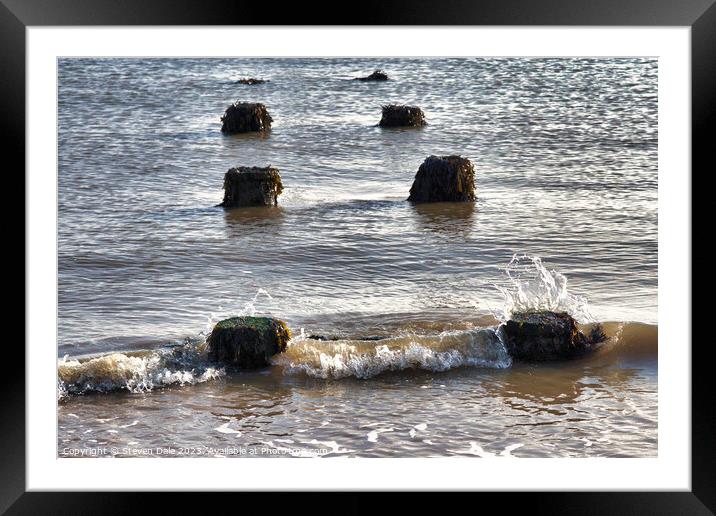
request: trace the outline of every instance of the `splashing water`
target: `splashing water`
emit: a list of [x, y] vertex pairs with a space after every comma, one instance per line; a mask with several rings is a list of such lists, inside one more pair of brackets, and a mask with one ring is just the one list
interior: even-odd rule
[[[225, 375], [225, 368], [217, 368], [207, 362], [206, 356], [205, 341], [187, 342], [183, 345], [171, 349], [144, 351], [128, 353], [117, 352], [82, 360], [65, 357], [58, 361], [58, 378], [57, 399], [62, 400], [72, 395], [94, 392], [107, 392], [121, 390], [137, 393], [150, 391], [154, 389], [170, 385], [181, 385], [203, 383]], [[259, 289], [250, 301], [245, 302], [241, 309], [225, 311], [223, 307], [219, 307], [220, 313], [212, 313], [208, 316], [205, 336], [210, 333], [216, 322], [229, 316], [252, 316], [256, 314], [259, 297], [263, 295], [272, 300], [271, 296], [265, 289]]]
[[259, 288], [256, 293], [250, 301], [245, 302], [242, 308], [233, 310], [231, 309], [225, 310], [223, 306], [219, 306], [219, 311], [210, 313], [207, 319], [207, 323], [204, 333], [206, 336], [211, 332], [215, 324], [221, 320], [229, 317], [240, 316], [254, 316], [258, 311], [257, 307], [259, 298], [261, 295], [266, 296], [269, 300], [273, 300], [272, 296], [264, 288]]
[[548, 270], [544, 265], [541, 258], [515, 254], [505, 268], [507, 286], [494, 285], [502, 294], [504, 298], [502, 313], [494, 313], [495, 317], [503, 321], [508, 320], [513, 313], [528, 311], [537, 311], [541, 310], [561, 312], [567, 312], [578, 321], [583, 323], [594, 322], [594, 318], [590, 313], [587, 298], [571, 294], [568, 290], [566, 276], [554, 270]]
[[225, 375], [225, 370], [206, 363], [203, 346], [188, 341], [185, 345], [176, 347], [170, 350], [158, 350], [128, 353], [113, 353], [84, 360], [70, 359], [66, 357], [58, 361], [58, 400], [62, 400], [70, 395], [83, 394], [91, 392], [109, 392], [119, 390], [125, 390], [135, 393], [147, 392], [157, 388], [173, 385], [195, 384], [210, 381]]

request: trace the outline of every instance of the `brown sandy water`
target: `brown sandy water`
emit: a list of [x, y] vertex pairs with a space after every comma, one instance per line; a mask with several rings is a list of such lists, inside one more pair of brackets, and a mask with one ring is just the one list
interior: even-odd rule
[[[80, 59], [59, 62], [59, 283], [58, 372], [71, 392], [58, 405], [58, 454], [131, 455], [166, 448], [166, 455], [287, 455], [422, 456], [510, 454], [516, 456], [655, 456], [657, 452], [657, 63], [647, 59], [327, 59], [180, 59]], [[550, 273], [540, 286], [566, 275], [569, 287], [522, 292], [539, 305], [554, 299], [578, 312], [585, 306], [575, 296], [587, 297], [590, 320], [605, 321], [611, 341], [595, 356], [559, 364], [512, 364], [493, 331], [507, 302], [497, 286], [517, 294], [504, 268], [516, 252], [541, 257]], [[221, 317], [238, 314], [273, 314], [286, 320], [296, 337], [271, 369], [228, 374], [204, 360], [200, 346], [206, 331]], [[469, 157], [477, 169], [477, 204], [410, 205], [404, 201], [417, 168], [429, 154], [456, 153]], [[222, 176], [232, 165], [278, 166], [285, 188], [277, 208], [220, 210]], [[264, 102], [276, 121], [269, 135], [221, 136], [219, 115], [235, 99]], [[379, 129], [380, 105], [397, 101], [422, 106], [430, 125], [416, 130]], [[348, 79], [382, 67], [396, 80], [372, 84]], [[272, 79], [262, 86], [235, 85], [232, 80], [251, 75]], [[301, 332], [339, 336], [336, 342], [305, 341]], [[179, 357], [170, 354], [187, 339], [191, 341]], [[361, 336], [387, 337], [378, 341], [358, 341]]]
[[[436, 337], [433, 333], [371, 342], [347, 340], [330, 342], [296, 339], [275, 366], [259, 371], [229, 373], [206, 383], [167, 386], [147, 392], [115, 392], [68, 397], [59, 406], [59, 456], [98, 453], [102, 456], [215, 456], [219, 457], [338, 456], [386, 457], [391, 456], [513, 455], [518, 457], [593, 456], [626, 457], [655, 456], [657, 452], [657, 328], [653, 325], [608, 323], [604, 326], [611, 339], [592, 357], [559, 363], [501, 365], [499, 358], [480, 347], [472, 355], [488, 361], [479, 365], [466, 363], [470, 345], [481, 332], [490, 335], [491, 329], [449, 330]], [[461, 352], [462, 362], [438, 353]]]

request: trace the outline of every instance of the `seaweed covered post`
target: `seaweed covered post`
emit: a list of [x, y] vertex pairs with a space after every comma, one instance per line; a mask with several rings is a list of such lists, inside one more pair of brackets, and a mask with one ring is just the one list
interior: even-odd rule
[[228, 134], [248, 132], [260, 132], [269, 130], [273, 120], [264, 104], [258, 103], [250, 103], [237, 101], [226, 109], [225, 114], [221, 117], [222, 125], [221, 131]]
[[366, 81], [387, 81], [389, 78], [385, 72], [381, 70], [376, 70], [368, 76], [362, 77], [357, 77], [353, 80]]
[[419, 127], [427, 125], [424, 113], [419, 107], [396, 104], [382, 105], [382, 117], [379, 123], [380, 127]]
[[450, 156], [430, 156], [422, 163], [417, 172], [407, 200], [416, 203], [435, 202], [471, 202], [476, 200], [475, 189], [475, 174], [473, 165], [468, 159], [457, 155]]
[[242, 368], [258, 368], [270, 365], [270, 358], [274, 355], [285, 351], [287, 344], [291, 337], [290, 331], [285, 323], [278, 319], [270, 317], [255, 317], [243, 316], [222, 320], [216, 324], [207, 339], [208, 358], [212, 361]]
[[269, 82], [268, 80], [257, 78], [253, 78], [250, 77], [246, 78], [241, 78], [236, 81], [236, 84], [252, 85], [263, 84]]
[[227, 208], [250, 206], [276, 206], [278, 197], [284, 189], [278, 169], [269, 166], [264, 168], [258, 167], [238, 167], [229, 169], [225, 174], [224, 183], [224, 198], [220, 206]]
[[514, 359], [526, 361], [544, 361], [576, 358], [592, 352], [607, 338], [600, 325], [594, 326], [588, 337], [578, 329], [576, 321], [567, 312], [535, 311], [533, 312], [522, 312], [513, 314], [503, 327], [505, 337], [504, 341], [508, 352]]

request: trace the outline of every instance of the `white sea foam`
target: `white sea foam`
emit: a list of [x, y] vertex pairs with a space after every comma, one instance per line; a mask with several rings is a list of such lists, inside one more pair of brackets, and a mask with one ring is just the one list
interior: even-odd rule
[[229, 428], [230, 422], [228, 422], [223, 424], [216, 428], [215, 429], [217, 432], [225, 434], [231, 434], [239, 436], [243, 434], [239, 431], [231, 428]]
[[61, 379], [58, 378], [57, 393], [57, 400], [59, 401], [65, 399], [68, 395], [68, 393], [64, 383]]
[[494, 453], [486, 451], [479, 445], [475, 442], [471, 440], [469, 450], [466, 452], [483, 458], [490, 458], [496, 456]]
[[422, 423], [415, 425], [410, 429], [409, 434], [411, 438], [415, 438], [418, 432], [420, 431], [424, 431], [426, 430], [428, 425], [425, 423]]
[[505, 368], [511, 366], [511, 359], [494, 329], [472, 329], [464, 331], [452, 331], [430, 336], [407, 336], [385, 339], [377, 342], [349, 340], [339, 341], [319, 341], [308, 339], [295, 339], [290, 342], [286, 352], [273, 358], [276, 364], [284, 366], [287, 373], [301, 373], [320, 378], [334, 378], [355, 377], [363, 379], [370, 378], [387, 371], [396, 371], [408, 369], [420, 369], [438, 372], [464, 366], [475, 366], [493, 368]]
[[485, 458], [508, 457], [514, 457], [511, 452], [523, 446], [523, 443], [517, 443], [506, 446], [504, 449], [497, 454], [486, 450], [475, 441], [470, 441], [470, 448], [466, 450], [447, 450], [456, 453], [465, 453]]
[[390, 427], [392, 428], [382, 428], [375, 430], [372, 431], [367, 434], [367, 440], [370, 442], [377, 442], [380, 433], [393, 432], [394, 428]]
[[522, 443], [518, 443], [510, 445], [509, 445], [502, 451], [498, 454], [502, 457], [512, 457], [511, 452], [519, 448], [524, 446], [524, 444]]
[[118, 390], [127, 390], [131, 392], [144, 392], [170, 385], [196, 384], [215, 379], [225, 374], [223, 369], [207, 365], [201, 356], [201, 347], [188, 344], [179, 348], [131, 354], [114, 353], [84, 360], [62, 358], [58, 363], [58, 400], [73, 394], [82, 394], [90, 392], [108, 392]]
[[314, 439], [305, 443], [307, 444], [318, 445], [327, 450], [328, 450], [326, 454], [345, 454], [354, 452], [354, 450], [346, 448], [340, 445], [335, 441], [321, 441]]

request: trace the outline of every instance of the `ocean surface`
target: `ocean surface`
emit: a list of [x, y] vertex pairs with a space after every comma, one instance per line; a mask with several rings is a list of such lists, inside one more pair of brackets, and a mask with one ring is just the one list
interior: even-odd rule
[[[657, 70], [657, 59], [59, 59], [58, 64], [58, 456], [149, 456], [376, 456], [653, 457], [657, 455]], [[513, 310], [525, 308], [565, 309], [585, 327], [601, 322], [610, 340], [594, 356], [562, 363], [514, 364], [498, 337], [497, 327]], [[236, 314], [269, 314], [285, 320], [295, 336], [270, 369], [235, 373], [206, 361], [203, 339], [216, 321]], [[477, 203], [412, 204], [405, 201], [417, 169], [427, 156], [449, 154], [467, 156], [476, 168]], [[279, 168], [284, 188], [277, 208], [220, 209], [224, 173], [233, 166], [269, 166]], [[267, 134], [222, 135], [220, 117], [235, 100], [265, 103], [275, 122]], [[382, 105], [395, 102], [421, 106], [429, 124], [424, 128], [385, 129], [378, 127]], [[387, 82], [353, 81], [379, 68], [390, 74]], [[242, 76], [269, 79], [261, 85], [236, 84]], [[331, 335], [335, 341], [307, 340], [309, 334]]]

